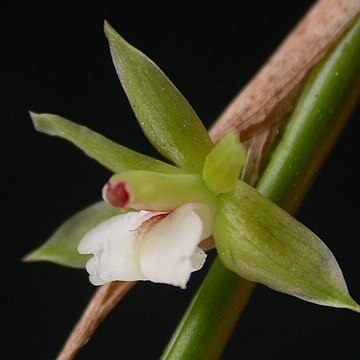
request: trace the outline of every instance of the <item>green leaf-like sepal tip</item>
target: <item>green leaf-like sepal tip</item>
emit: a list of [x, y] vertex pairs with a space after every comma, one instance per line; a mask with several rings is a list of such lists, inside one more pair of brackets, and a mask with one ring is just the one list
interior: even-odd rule
[[219, 255], [226, 267], [247, 279], [264, 284], [275, 290], [283, 292], [314, 303], [328, 306], [348, 308], [360, 313], [360, 307], [350, 296], [340, 268], [332, 253], [319, 238], [303, 225], [283, 210], [267, 199], [251, 187], [239, 181], [236, 186], [234, 191], [220, 196], [219, 209], [214, 228], [214, 236]]
[[77, 249], [80, 241], [89, 231], [102, 222], [112, 217], [120, 214], [120, 210], [109, 205], [103, 202], [99, 202], [84, 209], [74, 215], [64, 222], [44, 244], [29, 254], [23, 259], [26, 261], [47, 261], [70, 267], [79, 268], [84, 268], [86, 262], [90, 257], [87, 255], [80, 255]]
[[137, 49], [126, 42], [106, 21], [104, 27], [109, 42], [112, 58], [119, 78], [136, 116], [146, 136], [159, 152], [177, 165], [192, 172], [201, 173], [207, 155], [213, 145], [204, 126], [193, 109], [184, 97], [157, 65]]
[[30, 115], [33, 121], [34, 126], [37, 131], [53, 136], [59, 136], [71, 142], [82, 150], [87, 155], [92, 158], [111, 171], [115, 173], [127, 170], [135, 170], [139, 169], [167, 173], [178, 173], [185, 172], [176, 167], [129, 149], [114, 142], [86, 127], [77, 124], [57, 115], [47, 114], [37, 114], [30, 111]]
[[207, 156], [206, 159], [203, 171], [203, 178], [210, 190], [217, 194], [231, 191], [234, 187], [240, 175], [246, 160], [246, 150], [240, 143], [237, 134], [234, 132], [229, 132], [211, 151]]

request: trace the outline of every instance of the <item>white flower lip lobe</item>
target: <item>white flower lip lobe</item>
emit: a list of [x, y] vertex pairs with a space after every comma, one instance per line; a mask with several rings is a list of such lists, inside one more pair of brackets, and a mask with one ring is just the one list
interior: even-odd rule
[[[204, 205], [189, 203], [178, 208], [169, 214], [165, 213], [143, 211], [139, 212], [131, 212], [113, 217], [100, 224], [89, 232], [81, 241], [78, 248], [80, 254], [95, 254], [87, 263], [86, 268], [89, 273], [90, 282], [94, 285], [101, 285], [108, 282], [120, 280], [124, 281], [147, 280], [158, 283], [164, 283], [185, 288], [192, 272], [201, 269], [206, 259], [206, 254], [197, 245], [211, 233], [212, 219], [206, 218], [211, 215]], [[163, 215], [153, 224], [146, 224], [159, 215]]]

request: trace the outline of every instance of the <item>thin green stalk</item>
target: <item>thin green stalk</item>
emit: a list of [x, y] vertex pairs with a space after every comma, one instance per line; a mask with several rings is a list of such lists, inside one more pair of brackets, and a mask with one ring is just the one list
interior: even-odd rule
[[[257, 186], [259, 191], [291, 213], [295, 213], [332, 146], [336, 141], [359, 97], [360, 59], [360, 18], [334, 49], [316, 68], [310, 76], [302, 95], [284, 133], [272, 155]], [[239, 277], [227, 269], [216, 259], [204, 282], [198, 291], [164, 352], [162, 359], [219, 359], [242, 312], [254, 288], [254, 284]]]

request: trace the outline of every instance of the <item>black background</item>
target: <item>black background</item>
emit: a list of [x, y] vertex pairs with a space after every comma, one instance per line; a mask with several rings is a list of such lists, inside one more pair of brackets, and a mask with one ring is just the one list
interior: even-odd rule
[[[71, 214], [100, 198], [100, 189], [110, 174], [68, 143], [36, 133], [27, 114], [28, 110], [59, 114], [86, 125], [129, 147], [148, 154], [155, 154], [140, 131], [116, 76], [102, 29], [104, 17], [130, 42], [150, 56], [169, 76], [190, 101], [208, 127], [234, 95], [253, 75], [313, 1], [246, 1], [230, 2], [200, 1], [194, 2], [134, 1], [74, 1], [2, 3], [2, 82], [3, 94], [1, 135], [2, 159], [3, 224], [2, 249], [3, 307], [2, 359], [50, 359], [54, 357], [94, 290], [88, 281], [85, 271], [69, 269], [46, 263], [26, 264], [20, 261], [21, 257], [46, 239], [57, 226]], [[317, 306], [258, 286], [224, 355], [224, 359], [298, 359], [302, 358], [357, 359], [360, 355], [360, 315], [348, 311]], [[341, 265], [350, 290], [356, 300], [360, 301], [360, 239], [358, 202], [360, 197], [358, 181], [359, 159], [360, 112], [357, 111], [305, 201], [298, 218], [319, 235], [333, 251]], [[146, 283], [139, 284], [114, 311], [79, 355], [79, 359], [157, 359], [206, 271], [193, 275], [187, 291], [168, 286]]]

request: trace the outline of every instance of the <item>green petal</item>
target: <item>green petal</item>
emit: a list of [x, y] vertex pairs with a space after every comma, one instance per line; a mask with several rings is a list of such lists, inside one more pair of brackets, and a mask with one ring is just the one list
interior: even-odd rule
[[83, 236], [100, 223], [111, 217], [120, 214], [119, 209], [114, 208], [103, 202], [99, 202], [84, 209], [73, 216], [63, 223], [53, 235], [41, 246], [32, 252], [23, 259], [26, 261], [47, 261], [56, 263], [62, 265], [77, 268], [84, 268], [86, 262], [90, 256], [86, 255], [80, 255], [77, 250], [78, 245]]
[[114, 175], [105, 186], [103, 192], [103, 197], [115, 206], [130, 208], [141, 210], [171, 211], [182, 205], [189, 203], [202, 203], [207, 205], [212, 208], [215, 208], [217, 199], [215, 195], [208, 189], [200, 176], [193, 174], [181, 174], [177, 175], [169, 174], [164, 174], [146, 171], [130, 171]]
[[308, 229], [283, 210], [272, 203], [251, 187], [239, 181], [234, 191], [220, 196], [219, 211], [215, 224], [214, 235], [220, 258], [227, 267], [243, 277], [266, 285], [273, 289], [292, 295], [311, 302], [323, 305], [348, 308], [360, 312], [360, 307], [350, 296], [340, 268], [332, 253], [320, 239]]
[[207, 156], [206, 159], [203, 171], [203, 178], [210, 190], [217, 194], [231, 191], [234, 187], [239, 177], [246, 160], [246, 150], [240, 143], [237, 134], [234, 132], [230, 132], [215, 146]]
[[35, 129], [48, 135], [61, 137], [71, 142], [85, 152], [85, 154], [94, 159], [114, 173], [126, 170], [134, 170], [139, 169], [170, 173], [179, 173], [184, 171], [173, 166], [126, 148], [87, 128], [77, 124], [59, 116], [50, 114], [40, 114], [30, 113]]
[[207, 153], [212, 149], [212, 143], [205, 128], [188, 102], [161, 70], [148, 58], [138, 50], [126, 42], [109, 24], [105, 21], [105, 33], [108, 39], [113, 60], [119, 78], [137, 118], [146, 136], [158, 151], [177, 165], [193, 172], [201, 172]]

